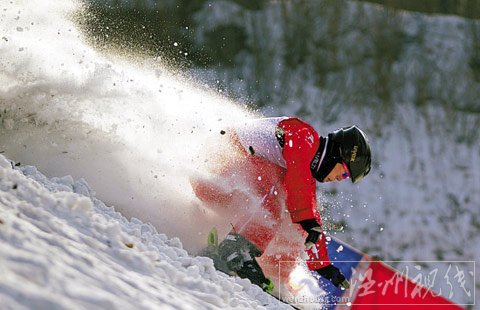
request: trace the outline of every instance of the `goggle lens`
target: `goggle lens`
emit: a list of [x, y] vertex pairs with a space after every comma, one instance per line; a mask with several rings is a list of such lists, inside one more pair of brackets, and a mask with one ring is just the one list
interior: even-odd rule
[[344, 170], [344, 172], [342, 174], [342, 179], [345, 179], [350, 177], [350, 174], [347, 166], [343, 161], [342, 163]]

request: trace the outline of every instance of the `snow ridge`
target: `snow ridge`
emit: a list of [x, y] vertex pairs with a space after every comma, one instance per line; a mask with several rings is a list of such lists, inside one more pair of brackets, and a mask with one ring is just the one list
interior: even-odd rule
[[209, 309], [230, 308], [279, 309], [288, 307], [262, 291], [247, 280], [229, 277], [216, 271], [211, 260], [204, 257], [192, 257], [183, 248], [179, 238], [170, 239], [164, 234], [159, 234], [151, 224], [146, 224], [135, 218], [129, 221], [119, 213], [96, 198], [94, 192], [84, 180], [75, 180], [70, 176], [48, 179], [33, 166], [17, 167], [0, 154], [0, 268], [2, 275], [0, 286], [0, 300], [4, 309], [82, 309], [92, 307], [106, 309], [120, 308], [167, 309]]

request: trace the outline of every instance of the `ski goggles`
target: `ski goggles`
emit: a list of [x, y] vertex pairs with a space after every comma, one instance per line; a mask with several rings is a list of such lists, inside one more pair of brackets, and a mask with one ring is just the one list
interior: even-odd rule
[[343, 161], [342, 163], [344, 170], [344, 171], [341, 176], [343, 180], [344, 179], [349, 178], [350, 176], [349, 170], [347, 166]]

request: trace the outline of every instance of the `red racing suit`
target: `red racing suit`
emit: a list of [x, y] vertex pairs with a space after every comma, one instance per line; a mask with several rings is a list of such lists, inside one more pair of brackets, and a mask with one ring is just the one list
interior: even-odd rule
[[[255, 213], [240, 217], [234, 225], [234, 229], [252, 242], [263, 252], [274, 239], [280, 246], [291, 247], [292, 243], [287, 239], [295, 237], [290, 235], [279, 237], [279, 230], [283, 229], [287, 212], [288, 225], [309, 219], [316, 219], [321, 226], [321, 220], [316, 201], [316, 181], [310, 170], [310, 164], [320, 145], [320, 140], [317, 132], [308, 124], [297, 118], [282, 117], [253, 120], [228, 130], [230, 143], [233, 144], [239, 156], [234, 160], [220, 160], [224, 165], [219, 173], [226, 176], [237, 175], [240, 168], [244, 179], [260, 199], [261, 208], [265, 213]], [[193, 189], [198, 197], [205, 202], [212, 202], [222, 205], [235, 205], [234, 200], [241, 201], [239, 191], [223, 192], [213, 185], [200, 182], [192, 182]], [[307, 265], [310, 270], [315, 270], [326, 266], [330, 264], [326, 247], [325, 237], [322, 232], [319, 240], [310, 250], [306, 251], [308, 256]], [[292, 253], [299, 253], [305, 249], [303, 243], [306, 234], [299, 225], [295, 225], [294, 233], [302, 240], [295, 244], [296, 249], [291, 249]]]
[[[286, 195], [286, 205], [290, 214], [293, 223], [297, 223], [303, 220], [315, 218], [321, 226], [321, 220], [316, 201], [316, 180], [313, 176], [310, 169], [310, 164], [319, 147], [320, 142], [318, 134], [310, 125], [296, 118], [290, 118], [281, 121], [278, 126], [282, 128], [284, 132], [284, 145], [282, 153], [286, 163], [286, 170], [285, 177], [283, 182]], [[326, 242], [325, 237], [322, 232], [319, 240], [311, 250], [307, 251], [310, 259], [306, 262], [310, 270], [315, 270], [330, 264], [326, 247]]]
[[284, 131], [284, 145], [282, 153], [286, 163], [286, 172], [284, 180], [284, 185], [286, 193], [287, 205], [292, 221], [296, 223], [307, 219], [318, 218], [318, 211], [316, 203], [316, 182], [310, 170], [310, 164], [319, 146], [319, 138], [317, 133], [312, 127], [298, 119], [291, 118], [282, 121], [278, 124]]

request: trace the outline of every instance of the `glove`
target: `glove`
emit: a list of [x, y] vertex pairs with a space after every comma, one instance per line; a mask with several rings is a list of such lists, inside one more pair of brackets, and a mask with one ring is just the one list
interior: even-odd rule
[[309, 220], [304, 220], [299, 222], [299, 223], [304, 230], [308, 233], [308, 235], [305, 241], [305, 245], [307, 250], [311, 249], [318, 240], [321, 235], [322, 231], [320, 226], [316, 219], [307, 219]]
[[327, 266], [316, 270], [317, 273], [331, 282], [334, 286], [344, 288], [342, 289], [347, 289], [351, 286], [350, 285], [348, 281], [340, 271], [338, 268], [330, 264], [330, 265]]

